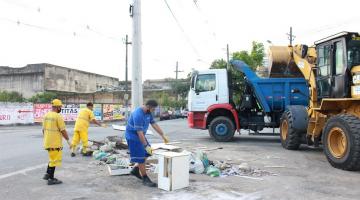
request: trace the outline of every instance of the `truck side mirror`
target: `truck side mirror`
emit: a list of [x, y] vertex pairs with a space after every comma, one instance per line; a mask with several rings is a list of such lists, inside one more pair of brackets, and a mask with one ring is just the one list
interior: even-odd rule
[[198, 95], [200, 92], [200, 90], [196, 88], [194, 88], [195, 93]]

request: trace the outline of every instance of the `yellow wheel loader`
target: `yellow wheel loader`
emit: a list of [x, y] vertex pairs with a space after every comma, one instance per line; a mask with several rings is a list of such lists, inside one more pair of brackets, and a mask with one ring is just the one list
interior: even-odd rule
[[[353, 171], [360, 170], [360, 37], [358, 33], [346, 32], [342, 32], [317, 41], [314, 46], [310, 47], [306, 45], [284, 46], [270, 46], [270, 60], [269, 73], [269, 77], [304, 77], [308, 83], [309, 91], [309, 107], [296, 105], [287, 107], [281, 118], [280, 127], [280, 135], [282, 146], [287, 149], [294, 150], [298, 149], [300, 144], [304, 144], [316, 146], [322, 145], [327, 158], [330, 164], [336, 168]], [[295, 88], [290, 92], [297, 93], [301, 92]]]

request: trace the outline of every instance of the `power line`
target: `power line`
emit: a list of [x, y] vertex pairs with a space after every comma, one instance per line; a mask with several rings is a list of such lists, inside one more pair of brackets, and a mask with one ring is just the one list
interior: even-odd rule
[[167, 0], [164, 0], [165, 3], [168, 9], [172, 15], [172, 16], [180, 30], [181, 30], [185, 38], [192, 48], [193, 50], [196, 54], [196, 55], [200, 57], [199, 53], [193, 44], [183, 28], [178, 20], [175, 15], [168, 3]]
[[[50, 14], [50, 13], [43, 9], [39, 6], [35, 8], [35, 7], [30, 6], [12, 1], [2, 0], [2, 2], [9, 4], [29, 10], [39, 13], [47, 15], [47, 19], [50, 15], [51, 16], [52, 20], [57, 21], [61, 20], [63, 21], [67, 21], [67, 23], [70, 21], [74, 21], [61, 16], [55, 16]], [[70, 34], [74, 36], [79, 36], [81, 37], [78, 31], [65, 31], [58, 29], [51, 28], [43, 26], [33, 24], [24, 22], [19, 20], [14, 20], [6, 18], [3, 18], [3, 20], [16, 23], [18, 25], [24, 25], [32, 28], [36, 28], [42, 30], [50, 31], [58, 33], [61, 33], [59, 32]], [[99, 31], [88, 24], [84, 25], [85, 24], [72, 23], [72, 26], [92, 32], [104, 38], [111, 40], [117, 41], [122, 40], [119, 38], [115, 38], [117, 37], [107, 35]]]
[[[15, 20], [7, 18], [0, 17], [0, 20], [2, 20], [10, 22], [19, 25], [17, 26], [23, 25], [27, 27], [38, 29], [44, 31], [46, 31], [63, 34], [70, 34], [77, 37], [83, 37], [81, 33], [80, 35], [79, 32], [75, 31], [66, 31], [58, 29], [56, 29], [44, 26], [34, 24], [25, 22], [21, 20]], [[111, 36], [108, 36], [94, 29], [93, 29], [89, 27], [91, 26], [87, 25], [82, 29], [86, 29], [86, 30], [94, 33], [106, 39], [117, 41], [118, 41], [122, 40]]]

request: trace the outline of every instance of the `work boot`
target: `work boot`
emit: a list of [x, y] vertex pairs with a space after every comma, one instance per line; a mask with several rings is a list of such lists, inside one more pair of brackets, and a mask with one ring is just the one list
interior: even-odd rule
[[50, 177], [50, 175], [49, 174], [45, 174], [43, 177], [44, 180], [48, 180]]
[[75, 157], [76, 155], [73, 151], [71, 154], [71, 157]]
[[157, 184], [151, 181], [149, 177], [148, 176], [144, 176], [142, 177], [143, 179], [143, 184], [144, 186], [153, 187], [157, 187]]
[[133, 175], [139, 179], [142, 179], [142, 176], [140, 175], [139, 168], [138, 167], [134, 167], [131, 171], [130, 174]]
[[82, 155], [86, 157], [92, 156], [92, 152], [88, 151], [89, 152], [82, 152]]
[[50, 185], [61, 184], [62, 182], [62, 181], [55, 178], [51, 179], [48, 179], [48, 185]]

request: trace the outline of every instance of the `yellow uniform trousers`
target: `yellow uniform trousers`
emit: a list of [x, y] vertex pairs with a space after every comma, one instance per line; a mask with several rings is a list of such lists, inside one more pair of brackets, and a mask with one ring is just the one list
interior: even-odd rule
[[88, 142], [88, 133], [87, 129], [86, 131], [81, 131], [75, 130], [74, 133], [72, 140], [72, 152], [75, 152], [76, 147], [79, 143], [81, 139], [83, 149], [82, 150], [83, 153], [85, 153], [87, 152]]
[[56, 167], [61, 166], [62, 160], [62, 150], [58, 149], [60, 150], [48, 150], [49, 162], [49, 166], [52, 167]]

